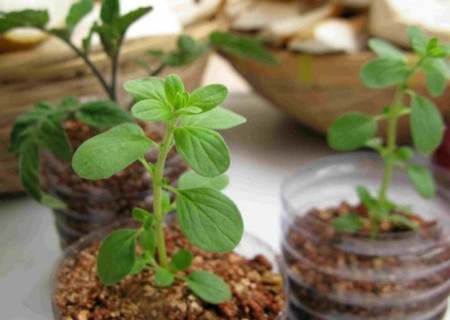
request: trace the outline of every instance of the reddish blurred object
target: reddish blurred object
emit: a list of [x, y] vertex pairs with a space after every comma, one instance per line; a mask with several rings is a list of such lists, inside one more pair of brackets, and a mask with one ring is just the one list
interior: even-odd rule
[[438, 149], [437, 149], [433, 155], [433, 162], [437, 165], [450, 171], [450, 119], [446, 119], [446, 127], [443, 140], [441, 144]]

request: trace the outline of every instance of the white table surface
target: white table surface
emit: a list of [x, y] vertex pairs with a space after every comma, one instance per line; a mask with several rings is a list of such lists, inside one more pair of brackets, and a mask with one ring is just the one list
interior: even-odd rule
[[[212, 61], [204, 82], [220, 82], [226, 84], [230, 89], [231, 94], [225, 106], [245, 116], [249, 120], [246, 125], [224, 132], [225, 138], [229, 144], [232, 156], [232, 164], [228, 173], [231, 181], [226, 193], [235, 201], [243, 214], [246, 230], [268, 242], [273, 248], [278, 249], [279, 229], [279, 216], [281, 211], [280, 188], [283, 179], [298, 167], [306, 162], [332, 153], [323, 139], [313, 135], [296, 124], [261, 98], [250, 92], [249, 87], [239, 78], [234, 75], [223, 62], [216, 58]], [[0, 320], [51, 320], [51, 310], [49, 290], [49, 279], [54, 263], [61, 254], [51, 212], [46, 208], [25, 197], [21, 197], [0, 199]], [[450, 320], [450, 314], [445, 319]]]

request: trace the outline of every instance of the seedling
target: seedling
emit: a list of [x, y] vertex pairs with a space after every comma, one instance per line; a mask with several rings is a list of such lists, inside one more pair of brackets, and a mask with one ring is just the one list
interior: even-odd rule
[[[209, 303], [221, 303], [231, 298], [230, 290], [224, 281], [216, 275], [203, 271], [195, 271], [185, 274], [192, 261], [192, 253], [183, 249], [168, 258], [164, 235], [164, 218], [171, 211], [176, 211], [180, 227], [185, 236], [197, 247], [210, 252], [228, 252], [237, 246], [243, 234], [243, 222], [237, 206], [220, 191], [228, 182], [224, 175], [230, 164], [230, 155], [225, 141], [216, 130], [223, 130], [245, 123], [245, 118], [219, 107], [227, 95], [226, 87], [216, 84], [206, 86], [187, 93], [180, 78], [174, 74], [163, 80], [154, 76], [125, 82], [124, 88], [137, 101], [131, 110], [134, 118], [149, 122], [164, 122], [166, 126], [163, 142], [157, 143], [146, 136], [139, 125], [132, 123], [121, 124], [87, 141], [75, 152], [72, 164], [76, 173], [83, 178], [92, 180], [108, 178], [138, 160], [147, 170], [152, 180], [153, 194], [153, 209], [151, 213], [141, 208], [134, 209], [133, 216], [141, 225], [138, 229], [126, 229], [113, 232], [102, 243], [97, 262], [99, 279], [106, 285], [113, 285], [128, 275], [137, 273], [147, 268], [154, 272], [156, 285], [163, 287], [169, 286], [177, 279], [184, 281], [197, 296]], [[163, 174], [166, 157], [173, 146], [193, 170], [181, 177], [178, 188], [169, 185]], [[152, 147], [160, 151], [156, 163], [149, 163], [144, 156]], [[141, 246], [143, 254], [136, 254], [136, 246]], [[175, 199], [171, 201], [170, 192]]]
[[[396, 90], [392, 103], [379, 115], [369, 115], [355, 112], [342, 116], [333, 124], [328, 133], [328, 141], [331, 147], [343, 151], [353, 150], [364, 146], [376, 150], [384, 160], [384, 173], [379, 194], [375, 197], [364, 187], [360, 185], [357, 189], [360, 200], [368, 208], [373, 234], [377, 235], [381, 222], [386, 221], [412, 229], [416, 229], [417, 225], [405, 215], [397, 214], [406, 210], [388, 199], [388, 190], [392, 180], [393, 171], [395, 167], [405, 170], [415, 189], [423, 198], [432, 198], [435, 193], [435, 184], [431, 172], [424, 166], [410, 162], [415, 151], [427, 155], [433, 152], [439, 145], [443, 136], [444, 126], [442, 116], [432, 101], [414, 91], [411, 84], [413, 78], [420, 72], [424, 72], [429, 93], [435, 97], [442, 95], [445, 89], [447, 80], [450, 76], [450, 68], [446, 60], [450, 55], [450, 47], [442, 44], [435, 38], [427, 39], [419, 28], [413, 26], [408, 29], [408, 35], [414, 54], [414, 60], [408, 57], [396, 47], [379, 39], [372, 39], [368, 44], [377, 57], [362, 68], [360, 76], [365, 86], [375, 89], [382, 89], [395, 86]], [[407, 146], [397, 146], [397, 129], [398, 119], [408, 115], [415, 150]], [[334, 225], [337, 230], [345, 232], [356, 232], [364, 226], [358, 215], [352, 213], [335, 219]], [[386, 141], [376, 135], [378, 123], [382, 121], [387, 121], [387, 130]]]

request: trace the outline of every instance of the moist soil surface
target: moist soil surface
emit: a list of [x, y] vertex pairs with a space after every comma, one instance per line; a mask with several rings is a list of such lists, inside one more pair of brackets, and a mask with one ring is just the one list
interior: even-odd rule
[[[149, 208], [152, 204], [152, 187], [150, 177], [140, 163], [134, 163], [124, 170], [108, 179], [92, 181], [80, 178], [72, 169], [70, 161], [63, 161], [48, 152], [44, 152], [42, 158], [41, 173], [43, 188], [65, 202], [69, 209], [55, 210], [55, 220], [60, 238], [61, 246], [65, 247], [76, 241], [82, 236], [120, 219], [130, 217], [132, 209], [136, 207]], [[84, 141], [100, 133], [80, 122], [73, 120], [65, 121], [64, 126], [68, 137], [75, 151]], [[169, 154], [164, 172], [171, 184], [176, 184], [179, 177], [187, 168], [186, 164], [173, 149]], [[143, 127], [147, 135], [153, 140], [159, 142], [162, 138], [164, 127], [160, 124], [153, 124]], [[158, 154], [156, 150], [152, 148], [146, 156], [148, 161], [155, 162]]]
[[62, 313], [58, 319], [71, 320], [103, 319], [140, 320], [156, 319], [161, 320], [170, 320], [249, 319], [277, 319], [284, 306], [282, 278], [279, 274], [272, 272], [272, 265], [264, 256], [258, 255], [251, 259], [247, 259], [235, 253], [221, 254], [210, 254], [190, 245], [177, 226], [173, 225], [166, 230], [167, 249], [170, 254], [182, 248], [191, 250], [195, 257], [189, 271], [202, 270], [213, 272], [221, 277], [230, 285], [233, 296], [232, 300], [218, 305], [207, 304], [190, 292], [185, 283], [178, 280], [169, 288], [159, 288], [154, 283], [154, 274], [149, 270], [145, 270], [139, 274], [127, 277], [116, 285], [107, 287], [102, 285], [98, 279], [96, 271], [96, 259], [100, 243], [95, 242], [65, 260], [57, 272], [57, 281], [54, 299], [56, 308]]
[[[418, 215], [401, 212], [395, 213], [408, 217], [418, 225], [418, 231], [408, 231], [404, 226], [386, 221], [381, 223], [375, 246], [370, 233], [371, 227], [367, 210], [363, 205], [353, 206], [343, 202], [340, 206], [323, 210], [313, 209], [305, 215], [294, 219], [288, 229], [282, 251], [285, 267], [288, 272], [286, 277], [288, 288], [290, 320], [322, 320], [324, 315], [345, 319], [405, 319], [412, 315], [435, 310], [434, 314], [413, 318], [423, 320], [442, 319], [445, 312], [445, 304], [450, 291], [449, 281], [450, 277], [450, 247], [436, 222], [423, 220]], [[333, 227], [333, 219], [351, 212], [358, 214], [364, 221], [364, 230], [354, 234], [337, 234]], [[440, 286], [439, 290], [427, 296], [419, 297], [421, 293], [429, 293]], [[388, 253], [387, 249], [394, 249], [397, 253]], [[425, 250], [421, 244], [432, 246]]]

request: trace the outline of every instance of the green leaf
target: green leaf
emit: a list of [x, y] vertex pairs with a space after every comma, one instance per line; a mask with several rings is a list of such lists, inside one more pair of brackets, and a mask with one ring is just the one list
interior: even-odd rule
[[[189, 64], [190, 63], [205, 53], [208, 47], [206, 44], [199, 43], [194, 40], [191, 36], [185, 35], [180, 35], [177, 41], [177, 49], [167, 53], [160, 52], [158, 58], [160, 58], [165, 65], [175, 67]], [[151, 53], [154, 55], [154, 51]]]
[[377, 130], [377, 120], [372, 116], [366, 115], [359, 113], [350, 113], [337, 119], [332, 125], [328, 132], [328, 143], [333, 149], [344, 151], [350, 151], [364, 146], [369, 140], [373, 138]]
[[398, 148], [396, 152], [395, 153], [396, 158], [401, 161], [405, 161], [411, 159], [414, 154], [414, 153], [413, 149], [409, 147], [404, 146], [399, 148]]
[[362, 229], [363, 225], [363, 222], [361, 218], [357, 215], [353, 213], [350, 213], [345, 215], [338, 217], [333, 220], [333, 225], [336, 231], [341, 232], [349, 233], [353, 233], [358, 231]]
[[170, 197], [169, 193], [165, 191], [162, 191], [161, 196], [162, 207], [164, 212], [168, 212], [170, 209], [171, 200]]
[[436, 61], [437, 60], [432, 60], [422, 66], [426, 76], [427, 86], [428, 90], [432, 96], [437, 97], [443, 94], [445, 90], [446, 84], [446, 70], [442, 68], [442, 64]]
[[393, 45], [380, 39], [374, 38], [369, 40], [368, 44], [371, 50], [375, 53], [380, 57], [385, 58], [395, 59], [407, 62], [407, 59], [404, 53], [399, 49]]
[[54, 116], [50, 116], [42, 123], [39, 132], [39, 140], [42, 145], [53, 153], [57, 156], [62, 159], [67, 160], [71, 159], [72, 153], [72, 147], [69, 141], [64, 128], [61, 120]]
[[41, 198], [40, 202], [44, 205], [53, 209], [65, 209], [68, 207], [67, 206], [64, 202], [53, 196], [48, 194], [41, 191]]
[[91, 12], [93, 8], [93, 4], [92, 0], [79, 0], [79, 1], [73, 4], [70, 9], [69, 12], [68, 16], [66, 18], [66, 25], [69, 29], [73, 29], [87, 14]]
[[115, 231], [108, 236], [103, 242], [100, 249], [97, 260], [97, 269], [99, 278], [104, 285], [113, 285], [115, 284], [127, 276], [132, 270], [135, 264], [136, 255], [135, 251], [136, 245], [136, 230], [123, 229]]
[[132, 214], [133, 218], [137, 221], [143, 222], [145, 221], [151, 216], [149, 212], [143, 209], [136, 207], [134, 209], [133, 207]]
[[135, 262], [135, 263], [132, 270], [129, 273], [129, 275], [134, 275], [139, 273], [146, 267], [147, 263], [147, 261], [144, 256], [143, 256], [136, 257]]
[[176, 202], [179, 223], [183, 232], [192, 243], [202, 249], [212, 252], [226, 252], [235, 248], [240, 241], [243, 233], [243, 222], [239, 211], [235, 204], [227, 197], [218, 191], [212, 189], [202, 188], [197, 189], [183, 190], [179, 191]]
[[118, 18], [118, 23], [121, 34], [125, 34], [128, 28], [134, 23], [150, 12], [152, 11], [152, 7], [141, 7], [126, 14]]
[[161, 287], [166, 287], [171, 286], [175, 279], [174, 274], [167, 270], [162, 268], [158, 268], [155, 272], [155, 284]]
[[102, 21], [105, 23], [111, 23], [120, 16], [120, 1], [118, 0], [103, 0], [101, 10], [100, 16]]
[[132, 80], [126, 81], [124, 85], [124, 89], [133, 96], [134, 99], [138, 101], [150, 99], [159, 101], [164, 103], [168, 103], [165, 96], [164, 82], [162, 79], [155, 77], [145, 77]]
[[175, 106], [176, 99], [178, 94], [182, 95], [185, 91], [183, 83], [181, 79], [178, 75], [172, 74], [165, 78], [164, 83], [165, 94], [168, 101], [172, 106]]
[[106, 128], [115, 126], [124, 123], [129, 122], [133, 122], [128, 112], [120, 108], [117, 104], [112, 101], [104, 100], [106, 101], [95, 101], [86, 103], [82, 105], [76, 114], [76, 118], [88, 125], [95, 128]]
[[174, 272], [177, 272], [186, 270], [191, 264], [193, 259], [193, 254], [189, 251], [185, 249], [180, 249], [182, 250], [177, 251], [172, 257], [170, 265], [170, 269]]
[[193, 271], [188, 277], [187, 282], [190, 289], [200, 298], [205, 301], [209, 303], [215, 304], [219, 304], [227, 301], [231, 299], [231, 292], [229, 286], [219, 277], [209, 272], [203, 271]]
[[190, 115], [194, 115], [202, 113], [202, 109], [199, 109], [201, 108], [190, 106], [192, 107], [183, 107], [176, 112], [179, 114]]
[[417, 230], [419, 226], [413, 221], [402, 215], [394, 214], [395, 215], [391, 215], [388, 217], [390, 221], [397, 225], [402, 225], [412, 230]]
[[218, 84], [211, 84], [213, 85], [208, 85], [204, 87], [199, 88], [193, 91], [190, 96], [189, 106], [194, 106], [200, 108], [205, 112], [210, 110], [220, 105], [226, 98], [228, 94], [228, 90], [225, 86]]
[[140, 235], [140, 242], [142, 246], [143, 250], [144, 250], [150, 254], [150, 256], [154, 256], [156, 243], [156, 238], [153, 229], [149, 228], [150, 229], [144, 229]]
[[420, 165], [408, 165], [406, 169], [407, 170], [407, 174], [411, 182], [418, 193], [423, 197], [428, 199], [433, 197], [435, 193], [435, 185], [433, 176], [429, 170], [425, 167]]
[[402, 60], [389, 58], [377, 58], [363, 66], [360, 73], [360, 77], [363, 82], [367, 87], [375, 89], [380, 89], [389, 87], [394, 85], [399, 84], [406, 80], [409, 74], [409, 70], [408, 66], [406, 62]]
[[135, 124], [123, 124], [116, 127], [94, 137], [83, 143], [77, 150], [74, 155], [72, 163], [73, 169], [80, 177], [92, 180], [108, 178], [124, 169], [137, 160], [146, 153], [153, 144], [153, 141], [146, 137], [141, 127]]
[[412, 99], [411, 106], [410, 127], [414, 144], [418, 151], [424, 154], [429, 154], [437, 148], [442, 140], [444, 131], [444, 123], [441, 115], [439, 111], [430, 100], [427, 99], [416, 94]]
[[234, 35], [230, 33], [224, 32], [212, 32], [209, 37], [210, 43], [213, 46], [217, 48], [239, 57], [251, 59], [265, 63], [272, 64], [276, 63], [276, 59], [270, 51], [266, 49], [260, 41], [254, 37], [250, 36], [244, 36]]
[[203, 113], [198, 115], [187, 116], [183, 117], [181, 121], [181, 125], [186, 126], [197, 127], [201, 127], [210, 129], [221, 130], [229, 129], [242, 124], [246, 122], [245, 118], [231, 111], [225, 109], [221, 107], [217, 107], [212, 110]]
[[120, 45], [122, 42], [122, 38], [123, 36], [120, 31], [117, 27], [110, 24], [105, 24], [101, 25], [93, 24], [93, 31], [99, 35], [103, 49], [110, 59], [115, 59], [119, 52]]
[[175, 141], [177, 150], [191, 167], [195, 171], [199, 174], [206, 177], [214, 177], [226, 172], [230, 165], [230, 157], [228, 148], [222, 137], [217, 133], [209, 129], [190, 127], [177, 127], [174, 132]]
[[183, 190], [199, 188], [203, 188], [203, 187], [212, 189], [219, 190], [219, 191], [223, 189], [227, 186], [229, 182], [229, 178], [225, 175], [220, 175], [213, 178], [204, 177], [198, 174], [194, 171], [190, 170], [181, 175], [178, 182], [180, 190]]
[[28, 194], [37, 201], [41, 201], [41, 192], [39, 186], [39, 146], [37, 142], [30, 139], [23, 144], [20, 154], [19, 161], [19, 166], [20, 176], [21, 182]]
[[49, 21], [49, 16], [47, 10], [33, 10], [27, 9], [20, 11], [4, 12], [0, 12], [0, 34], [8, 31], [15, 28], [19, 27], [23, 27], [44, 28]]
[[369, 191], [366, 187], [362, 186], [357, 186], [357, 190], [358, 196], [361, 202], [365, 205], [367, 209], [371, 210], [375, 207], [376, 203]]
[[419, 55], [423, 55], [426, 53], [427, 47], [427, 39], [423, 32], [416, 26], [409, 26], [407, 32], [412, 49], [413, 48], [414, 52], [418, 53]]
[[132, 108], [132, 113], [135, 118], [146, 121], [155, 122], [172, 119], [172, 112], [169, 106], [163, 102], [157, 100], [149, 99], [147, 100], [142, 100], [136, 103]]

